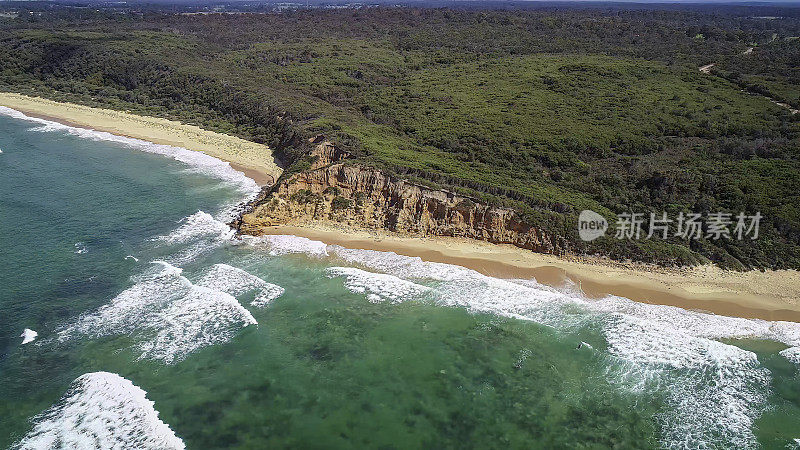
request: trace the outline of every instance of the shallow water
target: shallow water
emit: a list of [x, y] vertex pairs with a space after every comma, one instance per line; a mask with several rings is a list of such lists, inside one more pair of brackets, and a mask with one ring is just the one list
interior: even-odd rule
[[[457, 267], [386, 253], [342, 248], [291, 236], [236, 239], [225, 224], [237, 204], [256, 192], [256, 186], [225, 164], [192, 152], [28, 119], [0, 109], [0, 217], [4, 266], [0, 277], [0, 446], [41, 447], [45, 443], [203, 448], [232, 447], [578, 447], [787, 447], [800, 437], [800, 325], [727, 318], [611, 298], [588, 302], [575, 292], [542, 286], [531, 280], [499, 280]], [[21, 346], [23, 329], [38, 331], [37, 340]]]

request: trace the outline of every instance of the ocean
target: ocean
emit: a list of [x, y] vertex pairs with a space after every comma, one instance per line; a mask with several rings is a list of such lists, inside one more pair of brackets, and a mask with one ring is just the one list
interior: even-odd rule
[[240, 204], [257, 193], [257, 185], [221, 161], [196, 152], [60, 125], [0, 107], [0, 255], [0, 448], [161, 448], [284, 447], [307, 448], [608, 448], [797, 448], [800, 437], [800, 324], [731, 318], [635, 302], [612, 296], [590, 302], [569, 286], [557, 289], [533, 281], [491, 278], [468, 269], [385, 252], [350, 249], [292, 236], [236, 237], [227, 226]]

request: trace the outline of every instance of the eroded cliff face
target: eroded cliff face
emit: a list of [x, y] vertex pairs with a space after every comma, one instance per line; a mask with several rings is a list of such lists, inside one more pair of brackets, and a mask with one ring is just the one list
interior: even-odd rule
[[545, 253], [563, 254], [565, 250], [564, 240], [557, 240], [542, 231], [523, 222], [514, 211], [482, 204], [472, 199], [442, 190], [432, 189], [389, 177], [379, 170], [340, 162], [345, 156], [327, 141], [316, 146], [315, 154], [318, 158], [310, 170], [295, 174], [279, 183], [270, 194], [256, 203], [248, 213], [243, 214], [236, 225], [241, 233], [259, 235], [265, 227], [280, 225], [300, 225], [316, 222], [334, 222], [358, 228], [385, 230], [415, 236], [454, 236], [515, 245], [519, 247]]

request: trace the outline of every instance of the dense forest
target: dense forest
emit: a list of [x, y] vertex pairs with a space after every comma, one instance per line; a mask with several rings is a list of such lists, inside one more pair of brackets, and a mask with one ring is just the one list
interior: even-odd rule
[[[26, 2], [0, 5], [0, 89], [174, 119], [271, 145], [289, 173], [308, 168], [309, 137], [323, 134], [353, 156], [349, 163], [367, 165], [427, 186], [446, 188], [488, 203], [513, 207], [524, 219], [570, 241], [571, 252], [676, 265], [713, 261], [729, 268], [800, 268], [800, 116], [792, 113], [800, 104], [800, 10], [738, 7], [670, 8], [540, 6], [522, 10], [397, 7], [299, 9], [277, 12], [196, 14], [155, 7], [90, 8]], [[577, 237], [576, 218], [582, 209], [592, 209], [612, 220], [622, 213], [762, 213], [759, 238], [617, 240], [612, 235], [586, 244]], [[697, 69], [714, 63], [706, 74]]]

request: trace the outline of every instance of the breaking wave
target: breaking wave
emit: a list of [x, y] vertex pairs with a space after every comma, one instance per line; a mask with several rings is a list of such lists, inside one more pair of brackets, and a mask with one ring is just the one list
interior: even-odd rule
[[151, 449], [184, 449], [185, 445], [166, 424], [159, 419], [153, 402], [147, 399], [146, 392], [128, 380], [116, 374], [105, 372], [95, 372], [82, 375], [73, 382], [64, 396], [54, 405], [33, 419], [33, 429], [11, 448], [31, 450], [49, 448], [128, 448]]
[[326, 270], [329, 277], [345, 277], [345, 288], [355, 293], [365, 294], [370, 302], [375, 303], [387, 302], [396, 303], [423, 295], [431, 291], [431, 288], [407, 281], [391, 275], [369, 272], [355, 268], [343, 267], [331, 267]]
[[[175, 251], [165, 258], [169, 262], [176, 265], [184, 265], [197, 259], [201, 256], [207, 254], [224, 245], [231, 244], [236, 231], [224, 222], [203, 211], [199, 211], [181, 220], [182, 225], [169, 234], [154, 239], [157, 243], [167, 246], [175, 246]], [[225, 210], [221, 214], [226, 214]]]
[[770, 339], [793, 346], [780, 354], [795, 362], [800, 345], [800, 324], [727, 317], [685, 310], [677, 307], [645, 304], [610, 295], [600, 300], [589, 300], [570, 290], [551, 288], [529, 280], [507, 280], [490, 277], [469, 269], [448, 264], [425, 262], [419, 258], [403, 256], [388, 252], [350, 249], [297, 238], [280, 238], [279, 247], [283, 253], [306, 253], [316, 256], [327, 255], [363, 268], [335, 267], [327, 269], [327, 276], [343, 278], [344, 287], [353, 292], [363, 294], [372, 302], [398, 302], [426, 297], [443, 306], [461, 307], [471, 311], [537, 322], [567, 332], [576, 332], [585, 327], [599, 328], [608, 346], [601, 355], [607, 362], [609, 379], [621, 389], [629, 390], [645, 397], [663, 401], [666, 406], [657, 417], [660, 426], [662, 446], [669, 448], [724, 447], [750, 448], [758, 445], [753, 432], [754, 423], [766, 407], [771, 381], [770, 372], [760, 364], [754, 353], [724, 342], [718, 339]]
[[226, 264], [214, 264], [197, 283], [198, 286], [203, 286], [218, 291], [224, 292], [233, 296], [237, 297], [246, 293], [255, 292], [255, 298], [250, 304], [254, 306], [261, 307], [265, 306], [280, 296], [284, 294], [284, 289], [277, 285], [267, 282], [262, 279], [243, 270]]
[[232, 168], [229, 163], [203, 153], [169, 145], [157, 144], [142, 140], [84, 128], [69, 126], [52, 121], [28, 116], [23, 113], [10, 108], [0, 106], [0, 114], [35, 123], [40, 125], [31, 129], [31, 131], [42, 132], [62, 132], [88, 140], [113, 142], [131, 148], [149, 153], [163, 155], [187, 165], [194, 171], [225, 182], [235, 187], [244, 193], [252, 196], [259, 192], [259, 188], [255, 182]]
[[[763, 411], [770, 393], [771, 375], [752, 353], [720, 339], [770, 339], [790, 346], [779, 354], [800, 367], [800, 324], [724, 317], [674, 307], [644, 304], [613, 296], [591, 301], [572, 291], [548, 287], [529, 280], [507, 280], [490, 277], [466, 268], [383, 252], [349, 249], [295, 236], [243, 237], [244, 242], [273, 256], [301, 254], [334, 260], [338, 265], [325, 270], [328, 277], [341, 279], [344, 287], [374, 303], [396, 303], [424, 298], [436, 304], [539, 323], [567, 333], [576, 333], [588, 327], [599, 331], [606, 345], [585, 346], [606, 364], [609, 381], [646, 399], [657, 399], [666, 405], [657, 416], [664, 448], [756, 447], [753, 424]], [[80, 337], [133, 336], [140, 357], [174, 363], [207, 346], [228, 342], [242, 329], [258, 322], [236, 298], [252, 294], [251, 306], [264, 307], [285, 293], [282, 287], [228, 264], [213, 264], [190, 281], [179, 268], [222, 246], [232, 244], [234, 233], [225, 222], [232, 210], [228, 209], [216, 218], [202, 210], [184, 219], [174, 231], [153, 241], [169, 249], [169, 256], [132, 280], [132, 284], [107, 304], [78, 318], [75, 322], [58, 329], [57, 340], [66, 341]], [[118, 375], [100, 372], [81, 376], [58, 403], [35, 419], [33, 430], [16, 445], [20, 448], [42, 448], [56, 445], [155, 448], [183, 448], [183, 444], [159, 418], [143, 391]], [[35, 122], [37, 132], [64, 132], [84, 138], [116, 142], [143, 151], [165, 155], [234, 186], [250, 196], [259, 190], [255, 183], [219, 160], [201, 153], [32, 118], [0, 106], [0, 113]], [[519, 365], [530, 355], [521, 354]]]
[[791, 362], [799, 366], [800, 368], [800, 347], [790, 347], [778, 353]]
[[242, 238], [244, 242], [257, 248], [264, 248], [270, 255], [275, 256], [290, 254], [305, 254], [311, 256], [319, 257], [328, 256], [328, 246], [322, 242], [316, 241], [303, 237], [288, 235], [269, 235], [260, 237], [244, 236]]
[[139, 276], [134, 285], [118, 295], [107, 304], [78, 318], [76, 322], [60, 330], [57, 339], [64, 341], [80, 336], [98, 337], [120, 335], [134, 335], [138, 341], [136, 345], [141, 352], [140, 358], [157, 359], [169, 364], [181, 360], [194, 351], [204, 347], [229, 341], [238, 330], [257, 323], [250, 312], [246, 309], [230, 294], [201, 285], [194, 284], [181, 274], [183, 270], [166, 262], [157, 262], [161, 269]]
[[164, 246], [167, 251], [164, 261], [157, 261], [145, 272], [132, 278], [133, 285], [115, 296], [109, 303], [79, 317], [75, 322], [61, 328], [56, 335], [61, 343], [81, 336], [97, 337], [131, 335], [136, 342], [134, 346], [140, 353], [140, 358], [160, 360], [168, 364], [180, 361], [193, 352], [204, 347], [227, 342], [241, 329], [258, 322], [236, 297], [252, 293], [250, 306], [265, 307], [284, 293], [284, 289], [236, 267], [225, 264], [215, 264], [209, 268], [194, 282], [185, 276], [179, 264], [190, 263], [224, 245], [235, 245], [233, 229], [204, 211], [199, 211], [179, 221], [180, 225], [171, 233], [153, 239], [157, 246]]

